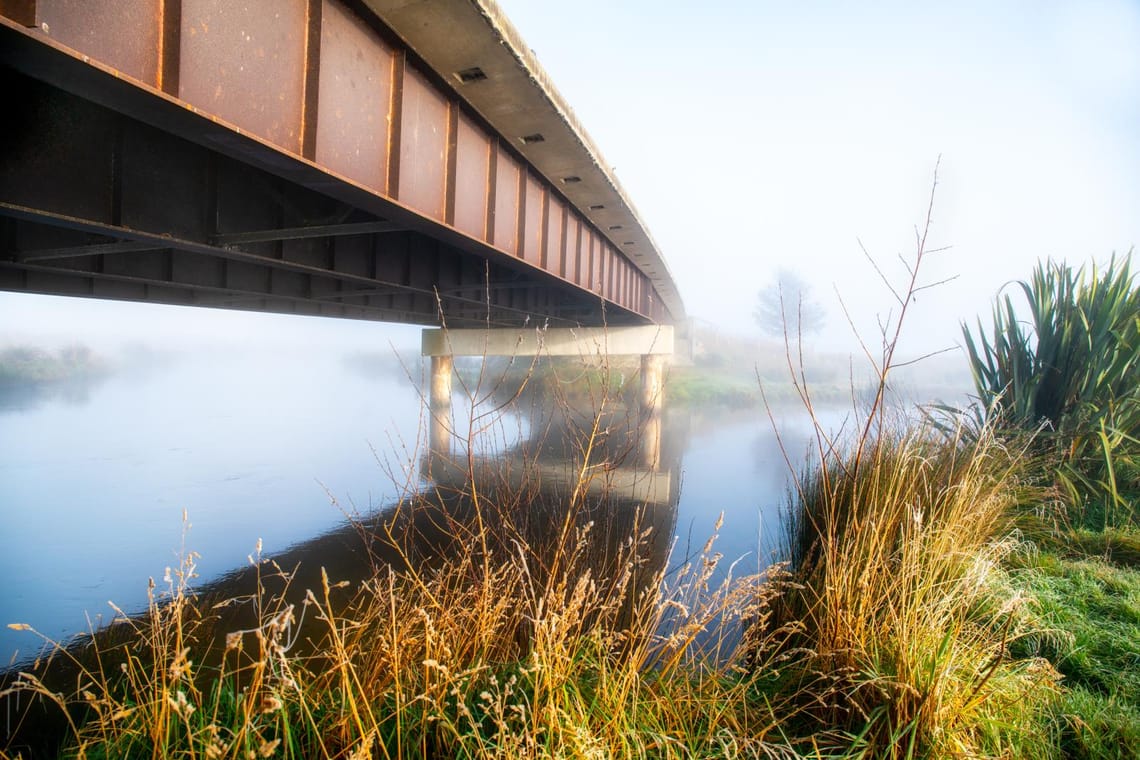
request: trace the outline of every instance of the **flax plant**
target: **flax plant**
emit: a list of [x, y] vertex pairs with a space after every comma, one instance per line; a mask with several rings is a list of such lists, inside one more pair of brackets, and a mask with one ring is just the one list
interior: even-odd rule
[[1023, 316], [1008, 293], [995, 306], [990, 331], [978, 321], [976, 334], [963, 324], [963, 334], [978, 396], [986, 415], [1002, 432], [1032, 434], [1043, 464], [1067, 495], [1080, 521], [1096, 528], [1125, 526], [1136, 521], [1132, 495], [1140, 485], [1140, 322], [1140, 290], [1134, 286], [1130, 254], [1119, 260], [1114, 257], [1104, 270], [1079, 268], [1052, 261], [1039, 264], [1029, 280], [1017, 283], [1029, 314]]

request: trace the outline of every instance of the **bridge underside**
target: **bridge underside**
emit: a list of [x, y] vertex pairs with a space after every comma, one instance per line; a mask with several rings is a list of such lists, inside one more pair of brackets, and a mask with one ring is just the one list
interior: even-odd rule
[[[4, 251], [0, 266], [0, 289], [16, 291], [425, 324], [462, 326], [595, 323], [600, 310], [598, 297], [544, 282], [539, 272], [465, 250], [443, 240], [247, 164], [231, 156], [162, 131], [4, 67], [0, 79], [7, 100], [21, 106], [4, 120], [0, 166], [0, 230]], [[613, 324], [644, 323], [644, 319], [611, 306], [607, 319]]]

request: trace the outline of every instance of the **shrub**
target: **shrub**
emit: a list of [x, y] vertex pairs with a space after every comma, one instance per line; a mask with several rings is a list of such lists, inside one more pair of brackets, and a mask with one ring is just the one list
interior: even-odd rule
[[1103, 272], [1052, 262], [1039, 264], [1030, 280], [1018, 284], [1030, 314], [1025, 325], [1008, 293], [995, 306], [990, 333], [978, 320], [976, 337], [966, 324], [963, 332], [976, 390], [986, 417], [1002, 431], [1036, 433], [1036, 446], [1053, 478], [1066, 491], [1081, 520], [1098, 528], [1134, 522], [1137, 514], [1125, 495], [1140, 488], [1140, 375], [1140, 291], [1134, 286], [1129, 257], [1113, 258]]

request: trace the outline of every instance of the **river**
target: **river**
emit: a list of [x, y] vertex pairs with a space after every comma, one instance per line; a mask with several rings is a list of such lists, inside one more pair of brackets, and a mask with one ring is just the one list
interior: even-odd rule
[[[64, 640], [112, 618], [111, 602], [129, 613], [146, 607], [148, 578], [158, 581], [186, 550], [198, 553], [196, 584], [207, 584], [244, 565], [259, 544], [268, 556], [309, 547], [304, 561], [323, 564], [321, 537], [391, 505], [406, 487], [421, 487], [419, 445], [424, 427], [418, 358], [405, 367], [393, 357], [354, 362], [337, 353], [275, 354], [173, 355], [153, 365], [118, 370], [98, 382], [50, 395], [21, 394], [0, 400], [0, 503], [4, 518], [0, 614], [0, 663], [13, 664], [39, 652], [40, 638], [6, 624], [27, 624], [54, 641]], [[789, 471], [767, 416], [762, 410], [730, 413], [667, 409], [661, 469], [668, 476], [670, 517], [659, 530], [672, 529], [670, 565], [705, 544], [721, 511], [725, 514], [718, 550], [750, 571], [768, 564], [777, 541]], [[531, 427], [522, 413], [507, 413], [481, 445], [481, 454], [491, 455], [523, 449]], [[806, 419], [794, 409], [777, 415], [787, 448], [798, 463], [806, 444]], [[461, 395], [454, 402], [461, 420], [465, 401]]]

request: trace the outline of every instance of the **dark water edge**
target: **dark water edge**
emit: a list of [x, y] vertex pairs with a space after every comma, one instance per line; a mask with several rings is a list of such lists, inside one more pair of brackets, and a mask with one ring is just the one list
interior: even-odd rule
[[[192, 582], [195, 607], [208, 613], [212, 633], [193, 650], [193, 661], [207, 664], [220, 659], [230, 631], [256, 629], [260, 624], [256, 599], [302, 608], [308, 589], [320, 591], [325, 577], [333, 585], [332, 604], [347, 605], [362, 585], [389, 570], [425, 575], [471, 548], [456, 543], [481, 532], [487, 553], [508, 556], [520, 545], [527, 547], [536, 568], [551, 567], [562, 548], [552, 526], [572, 526], [573, 532], [588, 531], [593, 538], [582, 569], [601, 581], [617, 578], [629, 536], [646, 533], [639, 572], [650, 578], [666, 570], [676, 521], [680, 449], [666, 442], [661, 463], [647, 471], [636, 466], [629, 431], [616, 432], [630, 418], [624, 413], [606, 421], [605, 432], [591, 438], [591, 460], [607, 469], [584, 488], [576, 475], [582, 468], [581, 430], [565, 418], [530, 421], [533, 428], [544, 430], [541, 439], [528, 438], [485, 457], [458, 451], [452, 456], [428, 455], [419, 460], [419, 490], [387, 508], [301, 542], [269, 558], [251, 558], [250, 563], [207, 583]], [[113, 673], [132, 638], [124, 633], [135, 627], [147, 628], [147, 613], [136, 615], [132, 625], [113, 625], [76, 638], [64, 654], [56, 651], [52, 665], [26, 661], [0, 674], [0, 692], [24, 672], [33, 672], [52, 689], [65, 690], [79, 680], [85, 668]], [[46, 758], [58, 750], [51, 741], [39, 739], [65, 733], [66, 721], [57, 709], [28, 708], [11, 697], [0, 700], [0, 713], [30, 716], [7, 741]], [[292, 635], [301, 643], [318, 636], [324, 624], [303, 616]], [[480, 507], [475, 505], [470, 494], [481, 493]], [[544, 583], [540, 573], [534, 583]]]
[[[3, 591], [1, 624], [26, 621], [27, 601], [55, 607], [56, 627], [36, 625], [52, 638], [86, 640], [83, 612], [109, 598], [134, 615], [145, 610], [146, 577], [162, 578], [164, 567], [178, 566], [181, 509], [188, 509], [192, 523], [184, 548], [201, 553], [194, 593], [210, 601], [247, 596], [259, 570], [245, 560], [266, 535], [265, 554], [294, 575], [293, 589], [318, 586], [321, 569], [355, 587], [380, 568], [443, 561], [457, 534], [439, 531], [441, 525], [462, 526], [471, 514], [462, 497], [470, 461], [477, 461], [481, 492], [504, 486], [502, 501], [524, 516], [534, 547], [545, 541], [542, 529], [565, 518], [566, 487], [594, 410], [554, 409], [539, 396], [502, 414], [477, 445], [482, 456], [438, 469], [421, 457], [422, 398], [406, 372], [374, 365], [310, 362], [175, 366], [149, 374], [112, 378], [72, 406], [53, 399], [24, 412], [0, 416], [0, 445], [15, 455], [1, 469], [0, 500], [8, 514], [20, 503], [70, 518], [41, 520], [9, 547], [9, 555], [32, 551], [47, 559], [36, 567], [21, 567], [9, 557], [7, 568], [18, 578]], [[619, 404], [602, 424], [595, 455], [621, 487], [581, 505], [572, 519], [581, 524], [592, 520], [609, 542], [599, 542], [597, 577], [604, 577], [614, 546], [628, 536], [633, 516], [652, 522], [653, 567], [670, 572], [694, 557], [712, 534], [719, 515], [726, 515], [717, 547], [725, 556], [724, 569], [739, 560], [736, 573], [761, 571], [777, 558], [790, 475], [805, 462], [811, 426], [801, 406], [752, 412], [674, 408], [666, 410], [655, 472], [640, 472], [632, 416]], [[56, 574], [66, 586], [83, 577], [92, 588], [80, 594], [39, 595], [25, 586]], [[454, 399], [457, 423], [488, 421], [461, 395]], [[85, 530], [68, 534], [67, 525], [95, 505], [106, 511]], [[235, 604], [217, 629], [247, 625], [248, 608]], [[404, 524], [409, 541], [395, 553], [385, 537], [394, 523]], [[415, 492], [451, 496], [408, 511]], [[4, 629], [1, 633], [27, 653], [33, 636]], [[840, 427], [849, 410], [821, 410], [827, 425]], [[508, 476], [540, 466], [543, 477], [521, 483]], [[144, 479], [98, 477], [122, 467]], [[52, 493], [53, 480], [75, 481], [69, 488]], [[651, 481], [664, 495], [636, 490]], [[376, 445], [377, 429], [396, 429]], [[130, 561], [133, 547], [150, 553]], [[17, 658], [26, 667], [30, 653]]]

